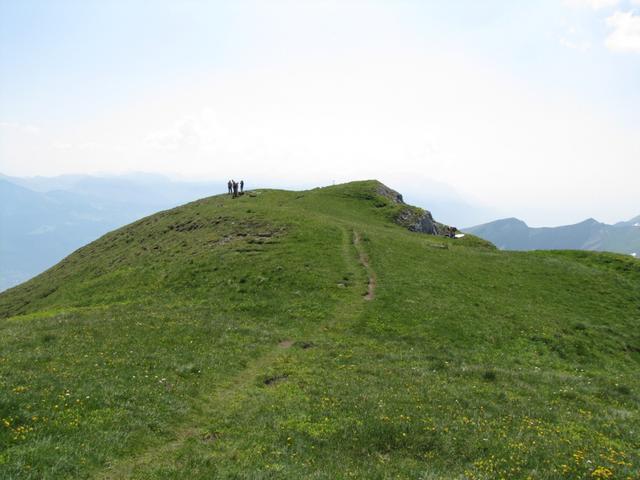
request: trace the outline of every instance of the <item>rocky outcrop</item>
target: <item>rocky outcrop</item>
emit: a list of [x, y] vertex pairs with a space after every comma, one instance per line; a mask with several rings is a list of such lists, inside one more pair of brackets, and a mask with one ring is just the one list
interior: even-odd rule
[[409, 229], [411, 231], [432, 235], [443, 235], [448, 232], [449, 227], [440, 223], [435, 221], [432, 215], [429, 211], [424, 210], [413, 207], [409, 207], [402, 210], [396, 218], [397, 222]]
[[453, 237], [458, 230], [455, 228], [435, 221], [432, 215], [429, 211], [408, 205], [404, 201], [402, 195], [398, 192], [380, 183], [377, 188], [376, 193], [381, 196], [392, 201], [396, 205], [402, 207], [395, 217], [395, 222], [412, 231], [432, 235], [439, 235]]
[[400, 204], [405, 205], [402, 195], [396, 191], [380, 183], [378, 186], [377, 191], [378, 195], [382, 196], [389, 199], [396, 204]]
[[442, 234], [443, 228], [445, 226], [439, 223], [434, 220], [432, 215], [429, 211], [425, 211], [417, 220], [413, 225], [409, 226], [409, 230], [433, 235], [437, 235]]

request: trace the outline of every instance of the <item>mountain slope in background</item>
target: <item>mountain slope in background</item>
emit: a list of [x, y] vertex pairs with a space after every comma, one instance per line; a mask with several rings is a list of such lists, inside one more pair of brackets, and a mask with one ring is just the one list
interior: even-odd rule
[[187, 183], [173, 182], [161, 176], [139, 174], [108, 178], [83, 176], [39, 177], [30, 178], [0, 177], [0, 291], [22, 282], [50, 267], [75, 250], [109, 231], [147, 215], [221, 190], [223, 185], [216, 183]]
[[136, 208], [147, 207], [155, 208], [161, 206], [165, 208], [196, 199], [214, 192], [220, 192], [226, 190], [226, 185], [221, 182], [177, 182], [158, 174], [140, 173], [134, 173], [125, 175], [111, 176], [67, 175], [55, 177], [34, 177], [22, 178], [5, 176], [0, 178], [15, 184], [34, 191], [45, 193], [55, 191], [64, 191], [86, 196], [91, 199], [132, 205]]
[[624, 255], [588, 252], [504, 252], [470, 234], [460, 239], [411, 232], [417, 218], [430, 219], [430, 214], [400, 203], [398, 196], [373, 180], [299, 192], [259, 189], [236, 199], [220, 194], [150, 216], [101, 237], [39, 276], [0, 295], [0, 478], [43, 479], [74, 478], [206, 479], [217, 478], [386, 478], [471, 479], [638, 478], [640, 463], [640, 327], [640, 263]]
[[620, 222], [614, 225], [601, 223], [593, 219], [589, 219], [577, 224], [568, 226], [535, 228], [530, 227], [524, 222], [515, 218], [504, 219], [476, 226], [463, 229], [463, 231], [473, 234], [492, 242], [499, 248], [505, 250], [549, 250], [566, 249], [600, 251], [608, 251], [629, 254], [640, 254], [640, 216], [626, 222]]
[[640, 215], [638, 215], [638, 216], [626, 222], [619, 222], [613, 225], [617, 227], [622, 226], [627, 226], [640, 227]]
[[0, 291], [23, 281], [51, 266], [74, 250], [112, 229], [135, 219], [137, 214], [150, 213], [134, 209], [124, 209], [122, 205], [107, 204], [74, 193], [58, 191], [46, 193], [35, 192], [0, 179]]

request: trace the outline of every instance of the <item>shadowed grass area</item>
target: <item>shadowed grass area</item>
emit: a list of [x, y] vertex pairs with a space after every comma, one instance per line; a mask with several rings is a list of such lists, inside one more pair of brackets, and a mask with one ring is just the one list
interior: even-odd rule
[[[580, 252], [498, 252], [488, 243], [471, 236], [456, 240], [413, 233], [394, 223], [404, 206], [378, 194], [379, 184], [370, 180], [303, 192], [255, 191], [236, 199], [218, 195], [154, 215], [102, 237], [33, 280], [0, 295], [0, 478], [327, 478], [540, 478], [638, 478], [640, 426], [640, 263], [618, 255]], [[373, 276], [375, 294], [367, 301]]]

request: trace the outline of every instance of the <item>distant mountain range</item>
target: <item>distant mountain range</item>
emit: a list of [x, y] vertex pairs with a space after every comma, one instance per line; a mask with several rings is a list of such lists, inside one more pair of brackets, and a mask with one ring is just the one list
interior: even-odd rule
[[222, 192], [227, 187], [220, 182], [175, 182], [161, 176], [146, 174], [136, 174], [116, 177], [96, 177], [80, 175], [69, 175], [49, 178], [45, 177], [19, 178], [0, 175], [0, 291], [23, 282], [53, 265], [75, 250], [108, 232], [159, 210], [170, 208], [203, 197]]
[[599, 222], [591, 218], [577, 224], [557, 227], [531, 228], [523, 221], [516, 218], [507, 218], [476, 226], [463, 229], [463, 231], [476, 235], [495, 244], [498, 248], [506, 250], [556, 250], [565, 249], [607, 251], [628, 254], [635, 256], [640, 255], [640, 215], [630, 220], [621, 222], [611, 225]]

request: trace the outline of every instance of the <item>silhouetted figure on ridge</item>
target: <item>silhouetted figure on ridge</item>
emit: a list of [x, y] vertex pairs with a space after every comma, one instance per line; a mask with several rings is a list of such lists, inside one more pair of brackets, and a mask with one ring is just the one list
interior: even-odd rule
[[232, 192], [232, 180], [229, 180], [227, 186], [228, 184], [228, 194], [231, 194]]
[[242, 179], [240, 182], [240, 192], [243, 193], [244, 183], [244, 182]]
[[236, 198], [238, 195], [238, 188], [239, 184], [234, 181], [231, 181], [233, 182], [233, 198]]

